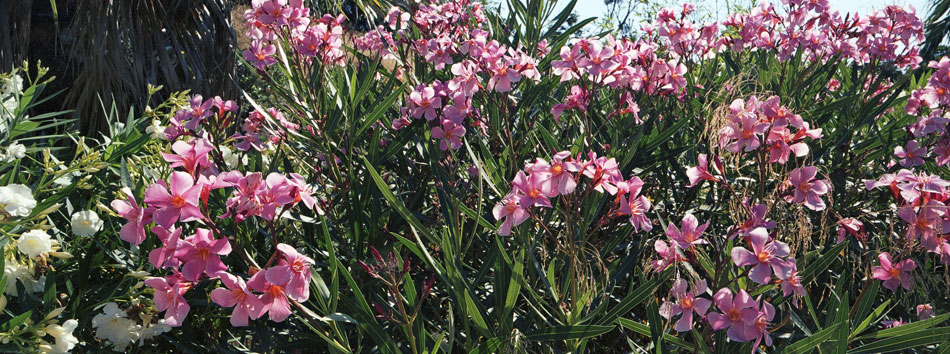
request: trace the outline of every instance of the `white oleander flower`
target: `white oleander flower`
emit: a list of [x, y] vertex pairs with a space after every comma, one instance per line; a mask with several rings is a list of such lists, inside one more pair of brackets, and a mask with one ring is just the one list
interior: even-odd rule
[[95, 316], [92, 321], [93, 328], [96, 328], [96, 337], [102, 339], [107, 340], [113, 344], [115, 351], [123, 352], [133, 342], [138, 338], [139, 332], [136, 327], [140, 327], [133, 320], [129, 319], [124, 311], [119, 309], [118, 304], [111, 302], [105, 305], [102, 310], [104, 312]]
[[17, 248], [32, 259], [49, 252], [52, 251], [52, 241], [50, 235], [43, 230], [33, 230], [23, 233], [17, 241]]
[[37, 203], [32, 194], [32, 190], [26, 186], [19, 183], [0, 187], [0, 205], [10, 216], [19, 217], [28, 216]]
[[63, 325], [51, 324], [44, 328], [44, 331], [49, 335], [54, 337], [54, 342], [52, 345], [45, 343], [40, 346], [41, 352], [46, 353], [67, 353], [73, 349], [78, 343], [78, 339], [72, 334], [78, 325], [78, 321], [74, 319], [71, 319], [64, 322]]
[[26, 155], [26, 147], [16, 141], [7, 146], [5, 153], [3, 155], [3, 162], [11, 162], [15, 160], [24, 158]]
[[7, 280], [5, 289], [4, 290], [5, 294], [13, 296], [19, 296], [17, 289], [17, 280], [24, 285], [26, 291], [33, 293], [42, 292], [45, 288], [45, 283], [46, 277], [42, 275], [39, 279], [35, 279], [30, 268], [11, 259], [6, 259], [4, 266], [4, 274]]
[[234, 153], [231, 149], [226, 146], [221, 146], [220, 150], [223, 158], [226, 165], [229, 169], [235, 169], [248, 163], [248, 158], [245, 154], [242, 159], [241, 154]]
[[144, 130], [148, 133], [152, 139], [164, 139], [165, 137], [164, 133], [165, 127], [161, 125], [160, 121], [156, 119], [153, 119], [150, 125]]
[[84, 210], [73, 214], [71, 218], [71, 225], [73, 233], [79, 236], [93, 236], [96, 232], [100, 230], [103, 225], [103, 222], [93, 210]]

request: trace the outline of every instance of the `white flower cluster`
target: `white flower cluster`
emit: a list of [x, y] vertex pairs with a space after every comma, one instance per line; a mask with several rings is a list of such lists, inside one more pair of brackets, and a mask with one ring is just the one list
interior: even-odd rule
[[0, 82], [0, 134], [5, 130], [8, 121], [14, 117], [14, 112], [18, 106], [18, 97], [23, 88], [23, 81], [21, 77], [15, 73]]
[[15, 141], [6, 147], [5, 151], [0, 151], [0, 161], [7, 162], [12, 162], [16, 160], [24, 158], [26, 155], [26, 146]]
[[4, 294], [16, 297], [20, 295], [17, 289], [17, 282], [22, 283], [26, 291], [32, 293], [39, 293], [43, 291], [45, 287], [46, 277], [42, 276], [35, 278], [32, 269], [27, 265], [20, 263], [13, 259], [7, 258], [4, 264], [4, 274], [7, 280], [5, 285]]
[[92, 323], [93, 327], [96, 328], [96, 337], [102, 339], [107, 340], [114, 345], [114, 351], [124, 352], [129, 345], [136, 342], [140, 346], [147, 340], [161, 334], [169, 331], [171, 327], [165, 323], [164, 319], [160, 319], [153, 323], [150, 318], [141, 318], [142, 324], [137, 323], [136, 321], [128, 317], [126, 311], [120, 309], [116, 303], [110, 302], [105, 305], [102, 309], [103, 313], [97, 315], [93, 318]]
[[41, 353], [67, 353], [73, 349], [79, 341], [72, 333], [78, 327], [78, 321], [74, 319], [71, 319], [66, 321], [61, 325], [54, 323], [47, 325], [43, 330], [45, 334], [53, 337], [55, 341], [51, 344], [42, 339], [39, 349]]

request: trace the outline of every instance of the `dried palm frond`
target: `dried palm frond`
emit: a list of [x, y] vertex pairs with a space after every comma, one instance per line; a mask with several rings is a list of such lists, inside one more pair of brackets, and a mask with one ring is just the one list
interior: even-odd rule
[[228, 98], [235, 97], [236, 89], [233, 79], [236, 61], [234, 53], [235, 37], [230, 18], [231, 0], [151, 0], [129, 1], [79, 0], [74, 17], [64, 36], [71, 45], [69, 53], [77, 69], [74, 85], [65, 98], [64, 106], [75, 110], [79, 120], [80, 132], [94, 136], [108, 130], [103, 107], [117, 106], [121, 112], [133, 107], [144, 108], [148, 84], [163, 85], [168, 92], [188, 89], [206, 96], [218, 95]]

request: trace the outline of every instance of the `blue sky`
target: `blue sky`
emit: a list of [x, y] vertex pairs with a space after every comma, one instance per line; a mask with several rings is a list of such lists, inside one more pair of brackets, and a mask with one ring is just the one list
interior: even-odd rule
[[[832, 7], [842, 12], [857, 12], [863, 14], [867, 13], [875, 9], [879, 9], [889, 5], [912, 5], [917, 11], [918, 17], [925, 18], [930, 3], [926, 0], [830, 0]], [[580, 18], [595, 17], [599, 17], [603, 15], [606, 10], [603, 0], [578, 0], [575, 10], [578, 14]], [[717, 4], [723, 4], [722, 7], [727, 2], [735, 3], [735, 1], [719, 0], [695, 0], [691, 3], [697, 4], [704, 3], [708, 6], [715, 8]], [[559, 0], [559, 3], [568, 4], [569, 0]], [[670, 1], [674, 4], [680, 4], [686, 1]]]

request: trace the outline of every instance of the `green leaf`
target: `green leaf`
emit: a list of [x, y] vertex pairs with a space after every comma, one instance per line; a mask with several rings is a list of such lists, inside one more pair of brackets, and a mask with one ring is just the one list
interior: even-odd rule
[[946, 313], [932, 318], [895, 327], [881, 330], [871, 334], [857, 338], [859, 340], [885, 338], [909, 334], [938, 325], [944, 322], [950, 317], [950, 313]]
[[813, 334], [795, 342], [786, 347], [783, 353], [788, 354], [809, 353], [820, 344], [829, 339], [834, 335], [839, 328], [840, 324], [836, 324], [836, 325], [823, 329]]
[[897, 352], [906, 349], [913, 348], [917, 348], [946, 341], [950, 334], [950, 327], [940, 327], [938, 328], [929, 328], [884, 339], [847, 351], [848, 354], [876, 353]]
[[541, 341], [564, 340], [589, 338], [599, 336], [612, 330], [617, 326], [589, 325], [577, 325], [573, 326], [558, 326], [540, 329], [529, 332], [525, 334], [526, 339], [534, 341]]

